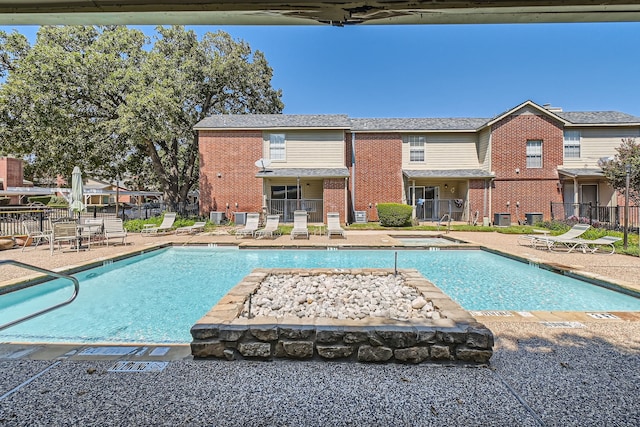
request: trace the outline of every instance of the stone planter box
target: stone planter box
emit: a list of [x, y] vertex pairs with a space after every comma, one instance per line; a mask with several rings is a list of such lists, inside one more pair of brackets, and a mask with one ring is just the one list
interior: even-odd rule
[[[192, 340], [191, 347], [192, 355], [196, 358], [216, 358], [229, 360], [244, 359], [260, 359], [269, 360], [277, 358], [308, 360], [344, 361], [386, 363], [457, 362], [469, 364], [487, 364], [491, 358], [494, 341], [492, 332], [444, 294], [441, 290], [421, 276], [417, 270], [398, 270], [407, 285], [415, 287], [427, 301], [432, 303], [438, 314], [431, 319], [411, 319], [404, 321], [386, 318], [370, 317], [358, 320], [344, 320], [325, 318], [271, 317], [240, 318], [250, 294], [254, 293], [269, 274], [330, 274], [336, 271], [331, 269], [313, 269], [309, 270], [291, 269], [256, 269], [233, 288], [201, 319], [191, 329]], [[339, 272], [351, 274], [393, 274], [393, 270], [373, 269], [353, 269]]]

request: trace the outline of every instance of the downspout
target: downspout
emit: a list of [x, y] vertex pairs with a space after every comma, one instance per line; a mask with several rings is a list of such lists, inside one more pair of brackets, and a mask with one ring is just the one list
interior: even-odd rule
[[[355, 219], [355, 185], [356, 181], [355, 176], [355, 147], [356, 133], [351, 131], [352, 138], [351, 136], [352, 142], [351, 140], [352, 149], [351, 164], [352, 168], [351, 191], [351, 202], [352, 214]], [[348, 204], [345, 200], [345, 209]]]
[[[347, 207], [348, 203], [348, 177], [345, 177], [345, 186], [344, 199], [345, 205], [344, 203], [345, 208]], [[349, 225], [348, 224], [347, 215], [345, 215], [345, 224]]]

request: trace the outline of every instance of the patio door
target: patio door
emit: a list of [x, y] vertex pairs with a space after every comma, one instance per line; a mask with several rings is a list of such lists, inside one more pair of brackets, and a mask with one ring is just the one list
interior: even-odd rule
[[283, 185], [275, 186], [271, 186], [271, 214], [276, 214], [281, 215], [282, 222], [293, 222], [293, 212], [298, 208], [300, 192], [300, 187], [296, 185]]
[[415, 187], [410, 187], [410, 191], [409, 200], [411, 205], [414, 205], [414, 196], [415, 194], [416, 218], [420, 220], [430, 220], [437, 219], [438, 209], [438, 187], [433, 187], [417, 186]]
[[[579, 215], [582, 217], [597, 219], [598, 193], [598, 188], [597, 184], [582, 184], [581, 187], [581, 204], [582, 210]], [[591, 203], [593, 209], [589, 213], [589, 203]]]

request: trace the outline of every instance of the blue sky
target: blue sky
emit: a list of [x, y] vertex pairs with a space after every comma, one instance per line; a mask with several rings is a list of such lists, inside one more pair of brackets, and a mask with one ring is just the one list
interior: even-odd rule
[[[221, 29], [249, 43], [253, 49], [263, 51], [274, 71], [273, 86], [283, 90], [284, 114], [347, 114], [352, 117], [492, 117], [529, 99], [540, 104], [550, 103], [567, 111], [596, 111], [615, 110], [640, 116], [640, 23], [596, 23], [590, 24], [546, 24], [367, 26], [330, 27], [326, 26], [189, 26], [200, 34]], [[38, 27], [17, 27], [33, 41]], [[153, 34], [153, 27], [141, 27], [149, 34]], [[7, 32], [13, 27], [0, 27]]]

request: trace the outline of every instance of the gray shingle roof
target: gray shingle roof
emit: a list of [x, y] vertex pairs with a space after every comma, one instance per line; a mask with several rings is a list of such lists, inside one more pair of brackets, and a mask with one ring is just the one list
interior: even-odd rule
[[462, 130], [475, 131], [489, 120], [485, 118], [359, 118], [357, 119], [351, 119], [351, 129], [354, 131], [408, 131], [413, 130], [417, 131], [432, 130]]
[[276, 177], [306, 177], [329, 178], [338, 178], [349, 177], [349, 172], [347, 168], [291, 168], [269, 169], [265, 171], [259, 171], [255, 176], [261, 178]]
[[602, 169], [598, 168], [578, 168], [574, 169], [558, 169], [558, 173], [572, 177], [603, 177], [604, 175]]
[[403, 174], [409, 179], [418, 178], [486, 178], [491, 178], [495, 176], [491, 172], [479, 169], [459, 169], [457, 170], [454, 169], [450, 170], [403, 170]]
[[260, 114], [230, 115], [216, 115], [208, 117], [195, 124], [194, 129], [226, 129], [230, 128], [245, 129], [288, 128], [350, 128], [350, 122], [347, 115], [295, 115], [273, 114]]
[[574, 124], [640, 124], [640, 117], [636, 117], [625, 113], [614, 111], [594, 111], [590, 112], [556, 112], [557, 115]]

